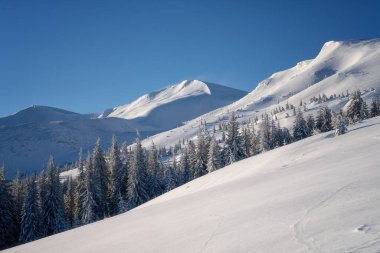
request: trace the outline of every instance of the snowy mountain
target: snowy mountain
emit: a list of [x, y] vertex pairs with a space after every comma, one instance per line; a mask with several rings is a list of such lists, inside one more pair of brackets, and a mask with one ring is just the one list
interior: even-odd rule
[[59, 252], [168, 252], [352, 252], [378, 252], [380, 248], [380, 218], [378, 214], [380, 207], [378, 184], [380, 178], [378, 149], [380, 151], [380, 118], [378, 117], [350, 127], [348, 134], [337, 137], [331, 132], [317, 135], [294, 143], [241, 161], [190, 182], [126, 213], [7, 250], [5, 252], [26, 252], [30, 253]]
[[96, 116], [95, 114], [91, 114], [85, 115], [57, 108], [45, 106], [40, 106], [34, 105], [32, 106], [20, 111], [13, 115], [8, 116], [0, 119], [0, 126], [15, 126], [25, 124], [37, 124], [55, 121], [66, 121], [82, 119], [89, 119]]
[[[360, 89], [365, 93], [363, 98], [368, 101], [374, 97], [380, 97], [380, 73], [378, 69], [380, 62], [380, 39], [358, 41], [332, 41], [325, 43], [320, 52], [315, 59], [304, 61], [289, 69], [275, 73], [268, 78], [259, 83], [253, 91], [238, 101], [205, 114], [188, 122], [184, 126], [161, 133], [142, 142], [147, 147], [153, 142], [160, 146], [168, 146], [173, 145], [181, 139], [193, 139], [198, 132], [201, 122], [206, 122], [206, 128], [211, 132], [214, 127], [226, 121], [233, 111], [239, 116], [239, 121], [243, 122], [253, 120], [256, 116], [260, 118], [262, 113], [269, 113], [277, 107], [285, 107], [286, 103], [290, 103], [298, 107], [301, 101], [306, 102], [309, 113], [315, 113], [319, 107], [326, 105], [335, 111], [342, 109], [348, 103], [348, 98], [335, 97], [327, 102], [319, 104], [309, 103], [310, 98], [325, 94], [327, 96], [345, 94]], [[290, 111], [277, 114], [281, 126], [289, 127], [294, 120]]]
[[97, 114], [81, 114], [47, 106], [32, 106], [8, 117], [0, 118], [0, 164], [4, 164], [7, 169], [7, 175], [12, 178], [18, 169], [22, 172], [31, 172], [40, 171], [46, 163], [49, 156], [53, 155], [58, 164], [76, 161], [79, 149], [82, 147], [85, 154], [92, 149], [98, 137], [100, 136], [103, 148], [108, 148], [113, 134], [122, 142], [127, 139], [131, 143], [136, 137], [136, 129], [138, 129], [141, 137], [143, 138], [180, 125], [185, 121], [235, 101], [247, 94], [246, 92], [224, 86], [195, 81], [184, 81], [177, 85], [171, 86], [163, 90], [145, 95], [128, 105], [117, 107], [108, 114], [103, 113], [99, 118]]
[[120, 118], [127, 119], [139, 125], [150, 126], [155, 130], [167, 130], [176, 127], [185, 121], [189, 120], [215, 109], [229, 104], [245, 96], [247, 93], [243, 91], [215, 84], [203, 82], [198, 80], [186, 80], [178, 84], [173, 85], [159, 91], [147, 94], [141, 97], [129, 104], [119, 106], [113, 109], [106, 110], [99, 118]]

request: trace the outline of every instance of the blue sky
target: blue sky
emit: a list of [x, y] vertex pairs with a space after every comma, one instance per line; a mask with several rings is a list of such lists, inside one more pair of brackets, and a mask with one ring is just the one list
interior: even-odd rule
[[54, 106], [78, 112], [100, 112], [104, 109], [129, 102], [141, 95], [187, 79], [199, 79], [251, 91], [259, 81], [278, 71], [291, 67], [299, 61], [315, 57], [325, 41], [333, 40], [380, 38], [380, 1], [309, 1], [305, 0], [275, 1], [240, 1], [236, 0], [224, 1], [185, 0], [161, 1], [100, 1], [92, 0], [38, 1], [0, 0], [0, 116], [8, 115], [33, 104]]

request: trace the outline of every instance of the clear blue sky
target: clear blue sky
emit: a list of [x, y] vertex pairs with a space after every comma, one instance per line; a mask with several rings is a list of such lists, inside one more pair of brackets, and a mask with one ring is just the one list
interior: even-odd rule
[[104, 109], [129, 102], [143, 94], [186, 79], [200, 79], [251, 91], [259, 81], [277, 71], [289, 68], [299, 61], [315, 57], [325, 41], [334, 40], [361, 39], [380, 37], [380, 1], [373, 0], [347, 1], [317, 1], [299, 0], [279, 1], [197, 0], [150, 1], [138, 0], [109, 1], [55, 0], [38, 1], [0, 0], [0, 116], [5, 116], [33, 104], [54, 106], [78, 112], [100, 112]]

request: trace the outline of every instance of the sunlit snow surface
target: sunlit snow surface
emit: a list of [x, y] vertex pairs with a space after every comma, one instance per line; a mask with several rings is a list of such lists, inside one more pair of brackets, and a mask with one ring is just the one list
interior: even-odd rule
[[54, 252], [164, 252], [274, 252], [380, 252], [380, 116], [351, 127], [349, 133], [335, 138], [332, 132], [317, 135], [289, 145], [244, 160], [193, 181], [124, 214], [8, 250], [7, 252], [47, 253]]

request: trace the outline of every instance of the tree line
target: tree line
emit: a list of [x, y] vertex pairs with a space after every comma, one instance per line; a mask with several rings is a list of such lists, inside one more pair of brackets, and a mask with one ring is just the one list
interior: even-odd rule
[[99, 138], [92, 152], [84, 158], [81, 150], [79, 154], [79, 158], [74, 167], [77, 169], [77, 176], [60, 179], [61, 170], [50, 157], [46, 169], [39, 174], [23, 177], [19, 173], [13, 181], [6, 181], [4, 167], [0, 168], [0, 249], [28, 242], [125, 212], [183, 184], [235, 162], [308, 137], [317, 133], [335, 130], [336, 136], [346, 133], [348, 124], [380, 115], [380, 101], [376, 99], [372, 101], [370, 110], [362, 98], [360, 90], [352, 93], [346, 112], [335, 113], [325, 106], [319, 109], [315, 119], [311, 113], [305, 117], [301, 104], [297, 111], [294, 106], [288, 109], [296, 111], [292, 131], [280, 125], [277, 118], [264, 112], [260, 122], [256, 119], [248, 124], [241, 125], [233, 112], [225, 127], [219, 127], [223, 131], [220, 139], [206, 131], [200, 131], [197, 137], [197, 141], [185, 140], [170, 148], [156, 147], [153, 143], [149, 149], [144, 149], [138, 137], [131, 150], [126, 142], [119, 147], [117, 139], [113, 136], [112, 145], [106, 153], [102, 150]]

